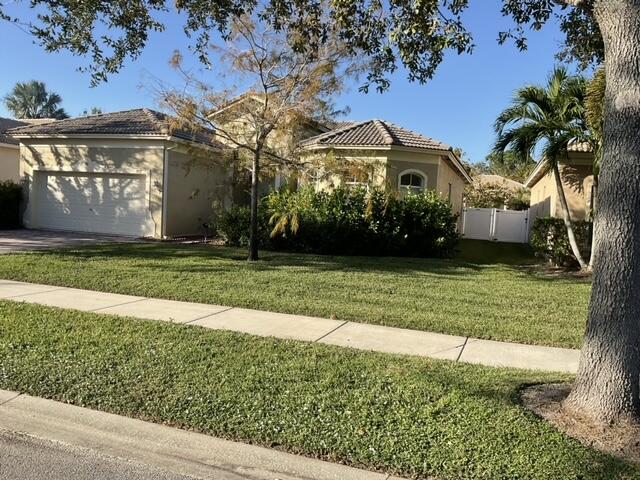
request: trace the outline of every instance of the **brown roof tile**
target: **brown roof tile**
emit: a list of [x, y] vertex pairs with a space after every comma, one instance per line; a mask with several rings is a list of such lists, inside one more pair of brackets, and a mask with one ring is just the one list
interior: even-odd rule
[[349, 123], [326, 133], [308, 139], [300, 144], [305, 147], [318, 146], [342, 146], [346, 147], [395, 146], [444, 151], [451, 150], [450, 146], [430, 138], [400, 127], [392, 123], [381, 120], [369, 120], [369, 121]]
[[4, 134], [7, 130], [18, 127], [22, 126], [27, 125], [27, 123], [13, 119], [5, 118], [0, 118], [0, 143], [10, 144], [14, 145], [18, 145], [19, 143], [18, 141], [10, 136]]
[[9, 134], [15, 136], [28, 136], [89, 135], [93, 134], [100, 135], [132, 135], [149, 136], [170, 135], [185, 140], [217, 147], [222, 146], [213, 140], [213, 130], [192, 131], [187, 129], [170, 129], [172, 117], [160, 112], [144, 108], [84, 117], [78, 117], [40, 125], [27, 126], [11, 129]]

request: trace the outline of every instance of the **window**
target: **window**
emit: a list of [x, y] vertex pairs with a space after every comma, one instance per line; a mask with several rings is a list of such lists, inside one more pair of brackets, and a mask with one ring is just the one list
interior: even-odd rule
[[449, 203], [451, 203], [452, 195], [452, 185], [450, 182], [448, 185], [448, 199]]
[[426, 177], [421, 172], [417, 171], [404, 171], [399, 176], [399, 190], [406, 192], [419, 193], [425, 190], [426, 186]]
[[347, 187], [352, 188], [359, 188], [363, 187], [368, 189], [370, 182], [370, 178], [367, 172], [355, 172], [357, 173], [347, 174], [344, 178], [343, 184]]

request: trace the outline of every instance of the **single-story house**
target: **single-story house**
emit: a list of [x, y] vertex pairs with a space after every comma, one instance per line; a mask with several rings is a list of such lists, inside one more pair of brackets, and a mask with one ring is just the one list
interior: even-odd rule
[[474, 176], [473, 179], [474, 183], [481, 185], [496, 185], [504, 187], [515, 192], [526, 190], [527, 187], [522, 183], [505, 177], [500, 175], [492, 174], [480, 174]]
[[[568, 147], [568, 160], [560, 162], [559, 167], [563, 188], [571, 214], [572, 220], [582, 220], [590, 218], [593, 201], [593, 154], [588, 144], [580, 143], [574, 143]], [[543, 159], [537, 166], [525, 182], [525, 186], [531, 190], [531, 219], [538, 217], [562, 217], [563, 213], [559, 198], [554, 174], [547, 161]]]
[[365, 166], [369, 163], [372, 168], [368, 171], [355, 171], [352, 176], [338, 175], [322, 175], [317, 181], [317, 188], [321, 189], [339, 185], [371, 184], [395, 190], [402, 194], [430, 190], [438, 192], [450, 202], [454, 213], [460, 214], [462, 210], [465, 185], [473, 181], [451, 147], [438, 141], [383, 120], [371, 120], [358, 122], [347, 122], [340, 125], [335, 129], [309, 138], [301, 142], [306, 154], [324, 157], [331, 156], [338, 162], [348, 163], [350, 162]]
[[16, 120], [5, 118], [0, 118], [0, 181], [5, 181], [10, 180], [18, 183], [20, 176], [20, 164], [19, 141], [5, 133], [9, 129], [27, 125], [26, 123]]
[[213, 200], [225, 201], [226, 192], [224, 184], [226, 172], [214, 159], [219, 157], [222, 146], [213, 141], [213, 132], [197, 133], [171, 128], [170, 117], [147, 108], [62, 120], [57, 122], [11, 129], [10, 135], [20, 142], [20, 177], [24, 185], [26, 200], [24, 220], [25, 227], [162, 238], [203, 233], [203, 223], [208, 222]]
[[[25, 199], [24, 225], [29, 228], [91, 232], [157, 238], [166, 238], [202, 234], [209, 220], [214, 202], [226, 206], [238, 198], [235, 173], [223, 159], [232, 157], [232, 147], [221, 142], [213, 130], [186, 131], [171, 117], [148, 108], [62, 120], [52, 123], [14, 128], [9, 134], [20, 142], [20, 178], [24, 185]], [[451, 202], [454, 214], [462, 211], [464, 187], [471, 179], [450, 146], [381, 120], [342, 123], [334, 129], [312, 122], [302, 130], [300, 146], [305, 155], [322, 156], [328, 165], [329, 156], [343, 163], [357, 158], [372, 167], [370, 178], [330, 178], [332, 184], [357, 184], [364, 181], [405, 193], [435, 190]], [[284, 174], [277, 173], [266, 185], [267, 189], [282, 186]], [[317, 188], [331, 188], [325, 177], [317, 180]]]

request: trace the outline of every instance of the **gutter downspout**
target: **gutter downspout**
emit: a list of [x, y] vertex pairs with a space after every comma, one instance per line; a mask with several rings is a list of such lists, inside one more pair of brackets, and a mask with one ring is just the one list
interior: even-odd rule
[[168, 238], [167, 233], [167, 210], [168, 188], [169, 154], [168, 156], [168, 152], [178, 147], [174, 145], [170, 147], [167, 147], [165, 142], [163, 149], [163, 176], [162, 199], [162, 208], [161, 231], [161, 238], [164, 240]]

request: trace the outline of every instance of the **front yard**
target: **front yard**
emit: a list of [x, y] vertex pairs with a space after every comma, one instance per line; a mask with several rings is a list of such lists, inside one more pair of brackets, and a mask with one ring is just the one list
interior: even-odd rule
[[[0, 387], [79, 405], [353, 465], [417, 478], [558, 480], [577, 479], [606, 480], [640, 478], [636, 468], [589, 449], [566, 437], [519, 406], [518, 391], [527, 384], [570, 380], [568, 376], [480, 367], [435, 360], [370, 353], [321, 345], [254, 337], [188, 326], [99, 315], [0, 301]], [[186, 292], [179, 282], [175, 288]], [[134, 280], [124, 277], [129, 286]]]
[[224, 305], [324, 317], [335, 316], [340, 319], [490, 339], [575, 348], [580, 345], [585, 323], [590, 287], [589, 282], [573, 279], [549, 278], [521, 266], [535, 262], [524, 246], [463, 241], [458, 256], [453, 260], [404, 258], [338, 257], [262, 252], [263, 260], [256, 264], [246, 263], [246, 250], [198, 245], [191, 246], [155, 243], [93, 246], [50, 252], [16, 254], [0, 256], [0, 278], [144, 296]]

